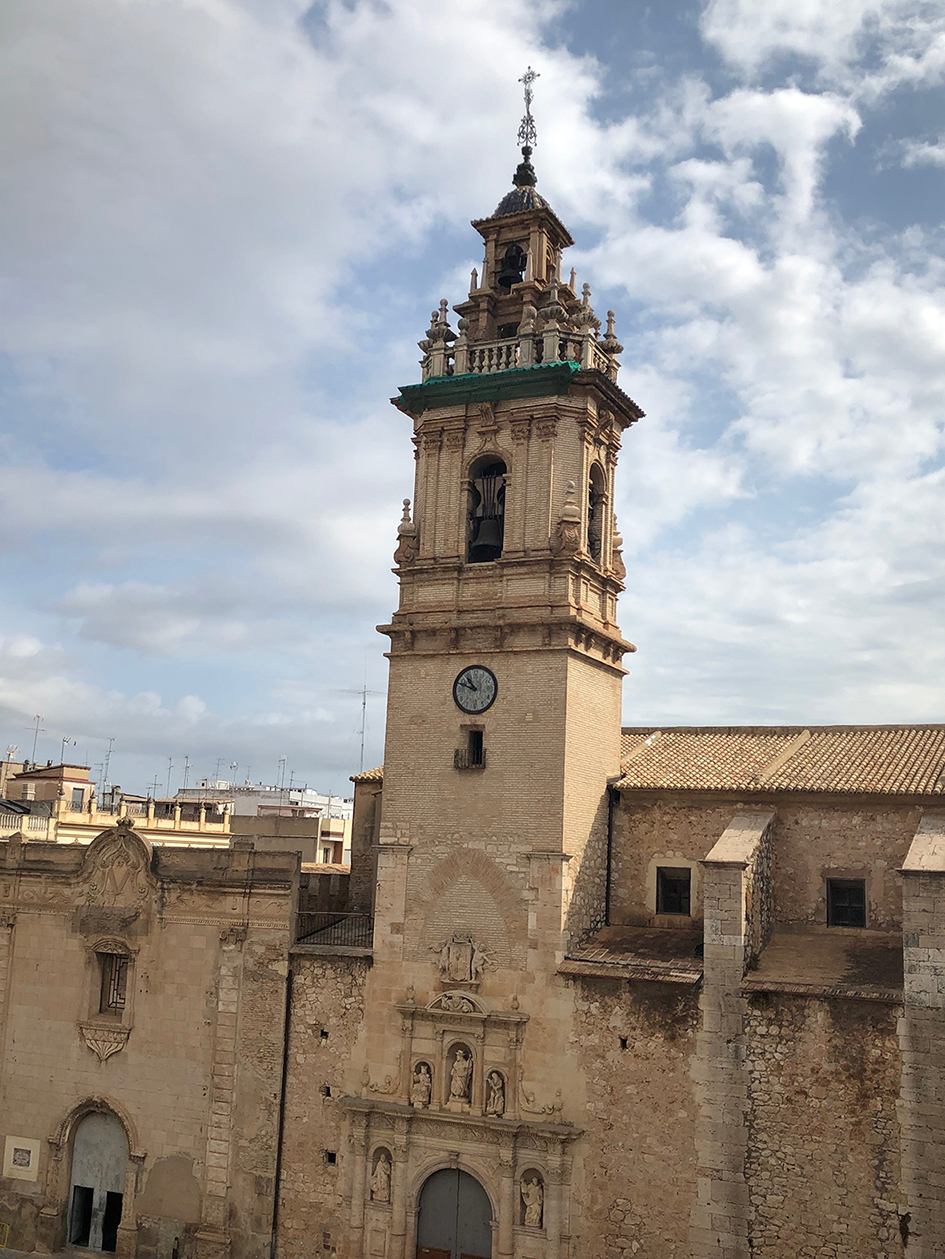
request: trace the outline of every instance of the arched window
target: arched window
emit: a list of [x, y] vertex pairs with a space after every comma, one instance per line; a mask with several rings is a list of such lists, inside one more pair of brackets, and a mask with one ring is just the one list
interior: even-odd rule
[[594, 464], [591, 469], [588, 490], [588, 550], [594, 562], [600, 564], [602, 556], [603, 524], [606, 501], [606, 495], [604, 475], [599, 465]]
[[493, 561], [501, 556], [504, 542], [504, 520], [506, 464], [488, 454], [475, 462], [470, 470], [468, 514], [467, 519], [467, 559], [471, 564]]
[[512, 285], [522, 281], [527, 265], [527, 254], [520, 244], [512, 243], [506, 250], [499, 269], [498, 286], [508, 292]]

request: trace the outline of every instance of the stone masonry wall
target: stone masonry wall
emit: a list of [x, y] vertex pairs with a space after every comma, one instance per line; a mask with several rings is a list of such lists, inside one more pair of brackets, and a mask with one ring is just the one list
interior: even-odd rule
[[[362, 1028], [364, 983], [370, 964], [369, 959], [304, 955], [295, 950], [292, 957], [293, 989], [287, 1080], [278, 1237], [280, 1259], [322, 1259], [340, 1252], [346, 1223], [344, 1196], [347, 1172], [347, 1143], [344, 1128], [344, 1113], [337, 1099], [347, 1092], [356, 1091], [357, 1082], [349, 1078], [354, 1047]], [[337, 1155], [334, 1163], [327, 1161], [330, 1153]]]
[[901, 1062], [897, 1038], [898, 1007], [878, 1002], [803, 999], [779, 994], [757, 994], [749, 998], [746, 1025], [747, 1066], [750, 1079], [746, 1179], [748, 1185], [751, 1253], [762, 1259], [882, 1259], [902, 1252], [899, 1230], [899, 1140], [896, 1106]]
[[690, 1067], [699, 1017], [697, 991], [669, 986], [583, 978], [575, 982], [574, 1045], [587, 1090], [581, 1167], [576, 1166], [574, 1201], [581, 1203], [572, 1254], [588, 1259], [688, 1259], [687, 1226], [696, 1189], [694, 1132], [696, 1105]]

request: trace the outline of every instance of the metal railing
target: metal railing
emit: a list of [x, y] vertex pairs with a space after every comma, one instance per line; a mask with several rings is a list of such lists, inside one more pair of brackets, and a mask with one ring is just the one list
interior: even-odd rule
[[320, 911], [316, 912], [300, 911], [295, 914], [295, 944], [324, 945], [353, 948], [371, 948], [373, 944], [373, 918], [370, 914], [358, 913], [342, 913], [331, 911]]
[[484, 748], [476, 751], [466, 748], [456, 748], [454, 752], [454, 768], [461, 770], [481, 770], [485, 768], [487, 754]]

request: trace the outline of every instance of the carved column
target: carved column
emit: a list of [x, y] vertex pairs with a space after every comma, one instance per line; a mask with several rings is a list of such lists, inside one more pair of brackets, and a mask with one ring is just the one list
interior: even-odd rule
[[146, 1157], [144, 1151], [130, 1151], [125, 1177], [121, 1222], [117, 1231], [116, 1254], [119, 1259], [133, 1259], [136, 1253], [137, 1233], [137, 1219], [135, 1206], [139, 1175]]
[[404, 1259], [405, 1251], [406, 1217], [406, 1191], [408, 1150], [407, 1141], [409, 1122], [406, 1118], [396, 1118], [394, 1124], [395, 1135], [392, 1153], [393, 1157], [391, 1199], [392, 1214], [391, 1259]]
[[514, 1252], [514, 1228], [516, 1203], [515, 1194], [514, 1155], [512, 1143], [503, 1143], [500, 1148], [499, 1159], [500, 1193], [498, 1228], [498, 1252], [500, 1259], [511, 1258]]
[[368, 1121], [366, 1115], [355, 1113], [351, 1116], [351, 1132], [349, 1141], [350, 1157], [350, 1217], [348, 1247], [346, 1253], [353, 1259], [357, 1259], [364, 1253], [363, 1240], [365, 1203], [367, 1191], [367, 1169]]
[[242, 948], [246, 933], [244, 927], [233, 927], [221, 933], [221, 951], [219, 968], [215, 1034], [211, 1071], [210, 1110], [207, 1134], [205, 1188], [201, 1227], [196, 1233], [195, 1259], [222, 1259], [229, 1254], [230, 1241], [227, 1224], [233, 1114], [235, 1098], [237, 1063], [237, 1039], [241, 984]]
[[543, 1223], [547, 1240], [546, 1253], [547, 1259], [558, 1259], [563, 1252], [561, 1246], [562, 1217], [561, 1202], [562, 1189], [560, 1151], [554, 1151], [549, 1159], [548, 1177], [544, 1188]]

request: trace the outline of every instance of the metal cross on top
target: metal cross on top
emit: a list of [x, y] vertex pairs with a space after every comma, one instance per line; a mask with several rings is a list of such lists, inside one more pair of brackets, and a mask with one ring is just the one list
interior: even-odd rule
[[524, 85], [525, 114], [521, 122], [518, 132], [518, 140], [519, 144], [531, 150], [537, 142], [537, 132], [530, 108], [533, 97], [532, 84], [540, 75], [529, 66], [519, 82]]

